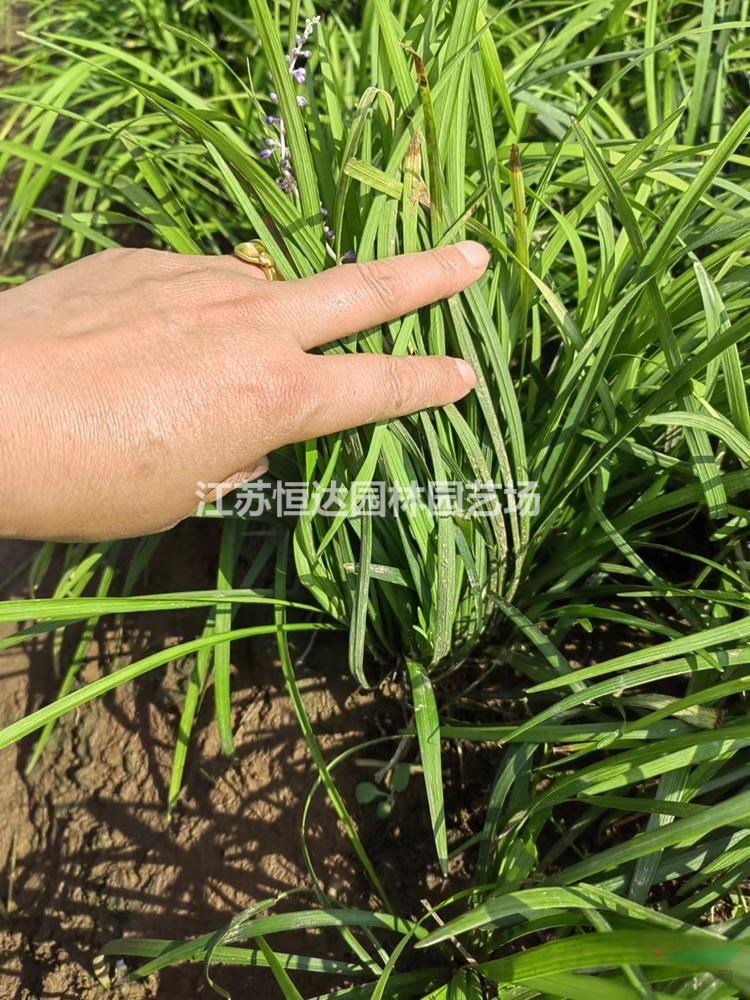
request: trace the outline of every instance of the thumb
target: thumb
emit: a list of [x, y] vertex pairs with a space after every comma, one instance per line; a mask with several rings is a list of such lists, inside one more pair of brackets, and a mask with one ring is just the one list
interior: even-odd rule
[[269, 465], [268, 458], [265, 456], [246, 469], [238, 471], [229, 476], [219, 484], [209, 491], [202, 498], [202, 503], [212, 503], [222, 498], [245, 483], [255, 480], [268, 471]]

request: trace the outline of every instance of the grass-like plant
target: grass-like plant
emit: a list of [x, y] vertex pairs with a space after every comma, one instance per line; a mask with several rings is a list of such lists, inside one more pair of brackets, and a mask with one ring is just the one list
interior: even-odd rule
[[[235, 67], [242, 69], [247, 58], [258, 60], [258, 47], [245, 34], [241, 43], [229, 20], [219, 21], [207, 0], [181, 3], [176, 0], [139, 0], [135, 2], [84, 0], [62, 4], [54, 0], [38, 0], [17, 7], [18, 42], [0, 56], [3, 79], [3, 119], [0, 123], [0, 174], [11, 191], [3, 210], [1, 248], [6, 258], [23, 239], [29, 224], [42, 218], [65, 221], [54, 230], [47, 256], [56, 263], [78, 258], [82, 253], [117, 245], [123, 229], [142, 242], [144, 235], [140, 215], [166, 192], [150, 196], [136, 182], [145, 164], [136, 167], [144, 142], [159, 155], [165, 167], [182, 162], [183, 153], [194, 157], [197, 149], [177, 142], [178, 132], [160, 115], [154, 115], [138, 87], [102, 74], [117, 52], [117, 66], [132, 77], [133, 82], [167, 83], [175, 95], [218, 95], [235, 114], [242, 113], [234, 101], [234, 79], [225, 60], [216, 60], [212, 54], [220, 47]], [[185, 51], [178, 32], [198, 32], [205, 50]], [[66, 49], [66, 43], [84, 36], [91, 45], [86, 60]], [[245, 8], [234, 0], [227, 0], [228, 7]]]
[[[186, 645], [199, 653], [181, 721], [170, 798], [174, 807], [198, 700], [212, 677], [221, 742], [232, 752], [229, 659], [233, 610], [245, 599], [272, 601], [285, 678], [326, 790], [385, 909], [381, 915], [328, 907], [298, 916], [245, 914], [222, 936], [166, 951], [164, 941], [112, 947], [154, 959], [144, 970], [185, 958], [267, 965], [285, 997], [299, 996], [287, 973], [303, 966], [370, 983], [336, 996], [480, 997], [491, 983], [519, 984], [508, 996], [603, 996], [584, 970], [607, 968], [607, 996], [741, 996], [750, 974], [741, 920], [696, 930], [721, 899], [739, 899], [748, 857], [747, 724], [747, 492], [750, 485], [750, 416], [747, 393], [750, 112], [746, 105], [748, 2], [535, 2], [497, 7], [488, 3], [367, 0], [357, 21], [329, 12], [305, 41], [311, 55], [289, 65], [291, 26], [319, 13], [305, 5], [249, 0], [247, 13], [211, 7], [235, 39], [230, 53], [184, 28], [172, 31], [180, 72], [166, 73], [161, 55], [123, 53], [102, 37], [47, 34], [41, 44], [97, 92], [126, 93], [144, 109], [115, 121], [87, 113], [92, 94], [59, 110], [40, 97], [50, 130], [0, 144], [0, 152], [28, 161], [17, 198], [71, 172], [70, 131], [82, 152], [105, 140], [111, 172], [78, 175], [59, 220], [82, 247], [114, 240], [117, 222], [138, 217], [160, 243], [182, 252], [215, 252], [252, 236], [262, 239], [287, 281], [342, 262], [351, 251], [362, 261], [473, 236], [494, 253], [487, 278], [466, 293], [331, 350], [462, 354], [478, 371], [478, 391], [457, 406], [308, 443], [277, 457], [275, 473], [308, 484], [314, 499], [329, 486], [385, 482], [424, 496], [431, 482], [494, 483], [509, 491], [534, 482], [540, 508], [439, 516], [413, 503], [391, 517], [323, 517], [312, 504], [260, 559], [275, 558], [275, 594], [232, 590], [249, 584], [236, 576], [245, 524], [231, 519], [224, 524], [216, 593], [153, 599], [203, 602], [214, 608], [202, 638]], [[445, 872], [450, 857], [440, 760], [448, 739], [507, 743], [479, 838], [450, 851], [478, 848], [477, 884], [446, 931], [396, 916], [314, 738], [294, 677], [285, 604], [289, 552], [300, 580], [326, 617], [349, 627], [349, 666], [359, 683], [377, 682], [380, 669], [402, 668], [415, 711], [407, 735], [417, 737], [437, 858]], [[136, 604], [78, 596], [109, 561], [98, 548], [74, 556], [77, 594], [5, 610], [38, 632]], [[356, 967], [275, 953], [266, 936], [300, 926], [336, 926], [357, 958]], [[176, 655], [173, 649], [77, 691], [71, 669], [64, 698], [0, 733], [0, 746], [52, 722], [63, 712]], [[565, 654], [601, 632], [630, 651], [575, 670]], [[427, 930], [443, 964], [424, 975], [396, 968]], [[640, 833], [602, 846], [588, 835], [616, 824], [623, 813], [645, 817]], [[367, 942], [374, 926], [402, 934], [382, 951]], [[258, 951], [228, 947], [226, 941], [257, 937]], [[237, 38], [259, 59], [238, 65]], [[541, 933], [555, 940], [529, 948], [524, 936]], [[189, 66], [200, 66], [200, 86], [190, 87]], [[497, 666], [512, 674], [497, 691]], [[402, 744], [384, 774], [409, 748]]]

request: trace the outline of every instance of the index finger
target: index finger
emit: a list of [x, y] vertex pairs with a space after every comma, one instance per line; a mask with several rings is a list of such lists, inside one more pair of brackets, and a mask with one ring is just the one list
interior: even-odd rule
[[378, 261], [342, 266], [280, 286], [280, 292], [293, 303], [294, 315], [302, 318], [297, 331], [301, 346], [306, 350], [395, 319], [416, 309], [456, 294], [478, 279], [485, 272], [489, 259], [488, 251], [480, 244], [473, 241], [464, 242], [423, 252], [398, 256]]

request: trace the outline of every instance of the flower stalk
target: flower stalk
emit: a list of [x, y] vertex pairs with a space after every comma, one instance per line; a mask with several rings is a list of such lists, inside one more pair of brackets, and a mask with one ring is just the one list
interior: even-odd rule
[[[275, 131], [266, 137], [264, 147], [259, 153], [260, 157], [267, 160], [277, 154], [279, 174], [277, 182], [283, 191], [294, 196], [299, 194], [286, 136], [286, 126], [282, 115], [269, 113], [265, 117], [266, 124]], [[304, 85], [307, 78], [307, 63], [313, 53], [306, 45], [320, 21], [320, 15], [306, 19], [303, 33], [295, 35], [294, 44], [286, 56], [290, 74], [298, 86]], [[307, 101], [304, 95], [297, 94], [297, 103], [302, 108], [306, 107]], [[278, 95], [272, 91], [268, 95], [272, 104], [278, 105]]]
[[[299, 193], [292, 162], [291, 152], [287, 143], [287, 131], [283, 116], [279, 110], [275, 113], [268, 113], [265, 117], [266, 124], [274, 131], [265, 137], [263, 148], [259, 152], [260, 159], [269, 160], [276, 156], [279, 173], [277, 183], [284, 192], [296, 197]], [[292, 80], [299, 86], [303, 86], [307, 81], [307, 64], [312, 55], [312, 51], [307, 45], [321, 19], [319, 15], [306, 19], [302, 33], [295, 35], [294, 44], [286, 55], [286, 60]], [[336, 257], [334, 246], [336, 232], [326, 221], [328, 214], [326, 207], [321, 203], [320, 212], [324, 222], [324, 236], [326, 252], [335, 263]], [[356, 261], [355, 251], [349, 250], [341, 257], [341, 264]], [[279, 101], [278, 94], [272, 90], [268, 96], [269, 101], [278, 107]], [[296, 98], [300, 108], [304, 109], [307, 105], [307, 98], [299, 93]]]

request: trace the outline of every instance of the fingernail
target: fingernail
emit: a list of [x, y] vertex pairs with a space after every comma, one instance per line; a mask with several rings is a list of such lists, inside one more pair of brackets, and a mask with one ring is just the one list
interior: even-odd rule
[[489, 253], [483, 245], [475, 241], [464, 241], [455, 245], [458, 250], [473, 268], [484, 271], [489, 263]]
[[473, 389], [476, 384], [476, 376], [473, 369], [464, 359], [454, 358], [453, 360], [461, 378], [467, 388], [467, 391]]

